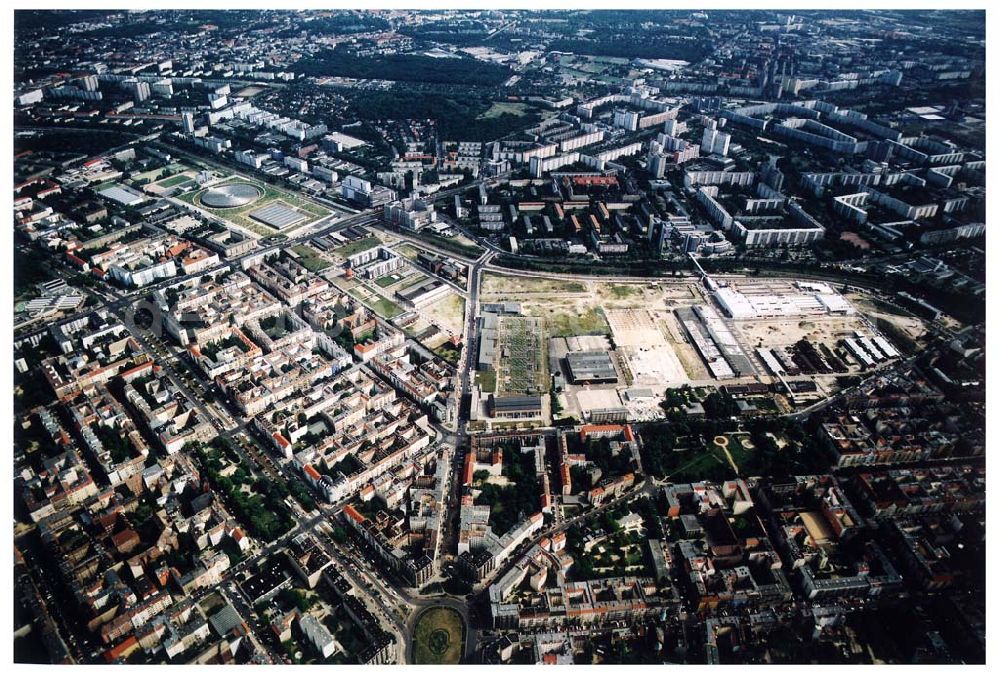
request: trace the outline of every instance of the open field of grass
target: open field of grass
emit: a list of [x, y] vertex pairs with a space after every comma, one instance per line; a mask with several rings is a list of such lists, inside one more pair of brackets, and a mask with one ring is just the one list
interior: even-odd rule
[[428, 243], [444, 250], [460, 256], [464, 256], [473, 258], [477, 257], [483, 253], [484, 249], [472, 240], [460, 234], [450, 237], [441, 236], [428, 231], [422, 231], [417, 236]]
[[611, 284], [607, 287], [610, 293], [615, 299], [624, 299], [639, 295], [642, 295], [642, 288], [636, 286], [624, 284]]
[[718, 448], [710, 448], [703, 447], [679, 452], [675, 455], [677, 464], [676, 469], [670, 472], [668, 478], [679, 481], [696, 479], [692, 477], [702, 476], [720, 470], [720, 467], [728, 467], [729, 464], [722, 450]]
[[484, 393], [494, 393], [496, 390], [496, 373], [493, 371], [477, 371], [475, 378], [476, 383]]
[[190, 177], [183, 174], [178, 174], [156, 183], [157, 186], [167, 188], [174, 187], [187, 182], [191, 181]]
[[402, 276], [398, 272], [394, 272], [379, 278], [374, 281], [381, 288], [386, 288], [395, 284], [402, 280]]
[[421, 251], [409, 243], [404, 243], [395, 247], [394, 250], [400, 255], [411, 260], [415, 260]]
[[161, 178], [165, 172], [165, 168], [157, 168], [151, 170], [136, 174], [130, 176], [129, 181], [136, 182], [154, 182]]
[[518, 116], [526, 115], [529, 105], [522, 103], [502, 102], [498, 101], [493, 103], [487, 111], [478, 116], [478, 119], [489, 119], [498, 117], [504, 114], [510, 114]]
[[[484, 275], [482, 289], [483, 296], [519, 294], [555, 294], [578, 293], [586, 292], [586, 286], [581, 282], [525, 277], [489, 273]], [[512, 300], [517, 298], [508, 298]]]
[[334, 250], [335, 253], [344, 258], [369, 249], [379, 245], [382, 242], [376, 237], [367, 237], [351, 242]]
[[565, 337], [577, 335], [604, 335], [610, 332], [610, 328], [602, 310], [598, 307], [591, 307], [579, 314], [558, 312], [550, 309], [550, 314], [545, 317], [548, 323], [550, 337]]
[[299, 261], [309, 272], [317, 273], [329, 267], [333, 264], [326, 260], [314, 249], [306, 245], [295, 245], [291, 250], [300, 256]]
[[465, 629], [460, 615], [454, 609], [443, 607], [433, 607], [422, 614], [416, 624], [413, 637], [414, 651], [414, 664], [458, 664], [461, 660]]
[[403, 313], [403, 308], [391, 301], [366, 289], [361, 286], [357, 286], [348, 291], [351, 295], [355, 297], [381, 317], [387, 319], [393, 318]]
[[403, 308], [389, 300], [380, 297], [371, 304], [373, 310], [381, 316], [387, 319], [393, 318], [403, 313]]

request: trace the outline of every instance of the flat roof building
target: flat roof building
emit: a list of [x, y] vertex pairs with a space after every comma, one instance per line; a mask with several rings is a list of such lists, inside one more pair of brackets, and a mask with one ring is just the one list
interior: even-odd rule
[[570, 353], [566, 357], [572, 382], [576, 384], [603, 383], [617, 383], [618, 377], [611, 356], [607, 352], [599, 351]]
[[280, 230], [307, 219], [305, 215], [281, 203], [271, 203], [271, 204], [255, 210], [250, 213], [250, 217], [272, 227]]
[[517, 419], [537, 417], [542, 414], [542, 400], [539, 396], [491, 396], [490, 401], [491, 417]]

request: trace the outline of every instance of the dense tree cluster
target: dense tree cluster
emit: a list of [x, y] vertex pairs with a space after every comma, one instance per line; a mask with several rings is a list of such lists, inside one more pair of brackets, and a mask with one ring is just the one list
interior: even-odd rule
[[481, 491], [476, 500], [476, 504], [487, 504], [491, 506], [490, 520], [491, 526], [496, 533], [501, 535], [509, 530], [526, 516], [537, 512], [539, 508], [540, 483], [534, 469], [534, 453], [522, 453], [519, 445], [515, 440], [501, 445], [503, 452], [503, 474], [511, 484], [504, 486], [487, 483], [481, 486]]
[[341, 35], [383, 30], [390, 28], [389, 22], [382, 17], [350, 13], [351, 14], [338, 14], [311, 19], [301, 25], [284, 29], [276, 33], [277, 37], [282, 38], [294, 37], [304, 32], [321, 35]]
[[[490, 117], [480, 117], [491, 107], [493, 98], [489, 92], [472, 87], [448, 86], [422, 87], [418, 90], [405, 86], [398, 85], [387, 91], [361, 91], [351, 102], [352, 113], [365, 120], [410, 119], [430, 119], [435, 121], [441, 138], [462, 141], [488, 141], [497, 139], [538, 123], [542, 117], [536, 112], [529, 112], [523, 115], [505, 113]], [[429, 59], [435, 61], [447, 59]]]
[[323, 51], [302, 59], [292, 66], [292, 70], [310, 76], [338, 76], [362, 79], [378, 79], [411, 82], [426, 82], [444, 84], [459, 84], [489, 86], [497, 86], [512, 76], [513, 72], [509, 68], [468, 58], [440, 58], [411, 54], [390, 54], [377, 57], [358, 57], [343, 49]]
[[635, 36], [616, 35], [600, 39], [558, 39], [549, 44], [551, 50], [578, 54], [625, 58], [676, 59], [694, 62], [701, 60], [710, 53], [710, 46], [705, 43], [679, 39], [665, 39], [650, 41], [646, 35]]
[[244, 469], [239, 468], [229, 476], [219, 475], [223, 467], [216, 449], [197, 445], [194, 452], [200, 460], [214, 488], [224, 495], [226, 505], [233, 510], [235, 516], [246, 525], [251, 536], [264, 541], [272, 541], [291, 529], [295, 525], [284, 500], [289, 494], [288, 488], [282, 484], [261, 478], [252, 484], [253, 489], [249, 494], [242, 491], [241, 487], [250, 481]]
[[315, 602], [306, 597], [304, 593], [296, 589], [286, 588], [279, 591], [279, 597], [282, 602], [289, 606], [295, 607], [301, 612], [306, 612]]
[[742, 476], [757, 476], [761, 475], [781, 477], [826, 472], [830, 466], [830, 457], [812, 432], [809, 423], [803, 423], [780, 417], [754, 417], [738, 422], [727, 419], [675, 420], [647, 425], [642, 432], [642, 461], [645, 472], [658, 477], [667, 477], [676, 482], [708, 480], [719, 481], [735, 477], [735, 473], [722, 451], [713, 445], [712, 440], [715, 436], [743, 429], [754, 447], [739, 454], [738, 465]]
[[733, 396], [729, 394], [721, 392], [713, 392], [706, 397], [702, 402], [706, 417], [710, 419], [723, 419], [732, 417], [739, 414], [739, 409]]
[[300, 480], [292, 479], [287, 482], [291, 494], [307, 511], [311, 511], [317, 507], [316, 502], [309, 490]]
[[589, 439], [584, 448], [584, 453], [589, 461], [594, 463], [601, 471], [603, 476], [621, 476], [632, 470], [632, 453], [626, 450], [622, 450], [615, 454], [607, 437], [598, 439]]

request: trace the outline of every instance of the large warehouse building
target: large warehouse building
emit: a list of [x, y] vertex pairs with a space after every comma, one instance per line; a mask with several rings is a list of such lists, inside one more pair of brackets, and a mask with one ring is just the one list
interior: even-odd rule
[[568, 354], [566, 358], [571, 380], [575, 384], [593, 384], [616, 383], [618, 378], [611, 356], [607, 352], [599, 351], [591, 351], [587, 352], [577, 352]]

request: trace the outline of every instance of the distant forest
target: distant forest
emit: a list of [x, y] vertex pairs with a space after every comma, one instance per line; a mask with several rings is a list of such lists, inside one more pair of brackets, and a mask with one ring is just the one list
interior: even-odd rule
[[710, 46], [703, 41], [679, 39], [650, 40], [649, 36], [635, 36], [630, 37], [618, 36], [614, 39], [593, 40], [577, 39], [557, 39], [549, 44], [550, 50], [593, 56], [600, 56], [626, 58], [675, 59], [696, 62], [706, 57], [710, 52]]
[[509, 68], [468, 58], [436, 58], [422, 55], [394, 54], [377, 57], [357, 57], [341, 49], [324, 51], [301, 59], [290, 70], [310, 76], [338, 76], [362, 79], [376, 79], [444, 84], [498, 86], [514, 74]]
[[522, 116], [507, 113], [492, 117], [481, 117], [492, 105], [492, 97], [483, 90], [470, 87], [445, 88], [439, 85], [428, 90], [416, 91], [400, 84], [388, 91], [358, 91], [351, 94], [351, 112], [363, 120], [408, 119], [435, 119], [440, 137], [455, 140], [494, 140], [536, 124], [542, 117], [534, 110]]

